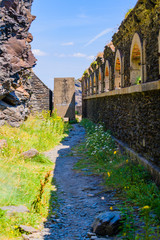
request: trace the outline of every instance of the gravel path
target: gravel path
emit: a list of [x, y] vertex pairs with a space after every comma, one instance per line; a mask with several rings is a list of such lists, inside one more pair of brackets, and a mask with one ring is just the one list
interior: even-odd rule
[[58, 194], [58, 201], [60, 205], [58, 212], [58, 219], [50, 218], [46, 224], [44, 229], [41, 234], [43, 235], [43, 240], [82, 240], [87, 239], [87, 233], [90, 232], [92, 224], [96, 215], [109, 209], [110, 206], [115, 205], [115, 199], [113, 202], [112, 200], [114, 193], [110, 192], [103, 194], [103, 188], [101, 185], [102, 180], [99, 177], [91, 175], [87, 170], [82, 173], [78, 173], [73, 170], [74, 164], [80, 159], [76, 156], [69, 156], [71, 152], [71, 148], [79, 143], [84, 140], [85, 136], [85, 132], [84, 128], [77, 124], [73, 128], [68, 137], [58, 146], [52, 150], [45, 153], [55, 164], [54, 177], [56, 181], [58, 188], [57, 192]]

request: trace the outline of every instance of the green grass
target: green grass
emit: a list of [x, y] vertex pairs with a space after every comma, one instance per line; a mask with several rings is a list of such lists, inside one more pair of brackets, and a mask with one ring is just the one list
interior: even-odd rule
[[[69, 125], [64, 123], [62, 119], [55, 114], [50, 118], [48, 113], [43, 112], [43, 113], [36, 116], [30, 116], [28, 120], [19, 128], [13, 128], [6, 125], [0, 128], [0, 139], [7, 139], [8, 146], [0, 151], [0, 206], [25, 205], [30, 211], [30, 213], [20, 214], [15, 214], [12, 216], [8, 216], [2, 211], [0, 211], [0, 239], [15, 239], [22, 234], [20, 234], [17, 227], [21, 224], [32, 226], [39, 228], [39, 223], [48, 216], [50, 193], [56, 189], [51, 183], [52, 178], [51, 176], [48, 184], [46, 185], [42, 200], [42, 205], [40, 213], [36, 213], [31, 206], [34, 200], [35, 200], [40, 188], [40, 180], [44, 180], [46, 173], [54, 169], [53, 163], [41, 153], [53, 148], [65, 137], [68, 130]], [[21, 154], [21, 153], [32, 148], [36, 148], [41, 154], [31, 159], [24, 159]]]
[[[154, 238], [153, 235], [153, 228], [155, 233], [158, 229], [157, 225], [160, 225], [160, 189], [156, 185], [152, 179], [150, 175], [144, 168], [144, 167], [131, 161], [127, 156], [123, 156], [116, 145], [111, 136], [110, 132], [105, 132], [102, 125], [96, 125], [88, 120], [82, 120], [82, 125], [86, 128], [87, 134], [86, 141], [82, 145], [78, 147], [77, 151], [82, 157], [80, 161], [75, 165], [75, 169], [80, 170], [86, 168], [91, 170], [94, 174], [101, 175], [104, 180], [104, 185], [106, 190], [116, 190], [116, 196], [122, 200], [123, 204], [118, 208], [121, 208], [124, 213], [133, 212], [134, 207], [137, 205], [138, 213], [142, 219], [139, 221], [145, 222], [145, 226], [149, 225], [148, 230], [142, 229], [143, 234], [141, 236], [135, 235], [133, 223], [133, 216], [129, 219], [125, 222], [124, 227], [122, 234], [124, 234], [124, 239], [159, 239], [160, 235]], [[147, 213], [144, 208], [142, 208], [146, 206], [150, 207]], [[147, 214], [149, 214], [149, 218], [145, 218]], [[144, 235], [144, 231], [145, 233], [148, 231], [147, 235]]]

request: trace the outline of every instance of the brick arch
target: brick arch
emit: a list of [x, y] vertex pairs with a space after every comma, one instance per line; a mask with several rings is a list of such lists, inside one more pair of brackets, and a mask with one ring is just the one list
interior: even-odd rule
[[143, 61], [143, 52], [142, 45], [140, 37], [136, 32], [133, 37], [133, 38], [130, 50], [130, 81], [132, 85], [142, 83], [143, 79], [143, 71], [142, 67]]
[[106, 60], [105, 67], [105, 92], [109, 91], [111, 83], [110, 84], [111, 78], [111, 69], [110, 64], [108, 60]]
[[119, 48], [116, 52], [115, 63], [115, 75], [114, 84], [114, 88], [117, 89], [121, 87], [122, 77], [122, 61], [121, 54], [119, 50]]

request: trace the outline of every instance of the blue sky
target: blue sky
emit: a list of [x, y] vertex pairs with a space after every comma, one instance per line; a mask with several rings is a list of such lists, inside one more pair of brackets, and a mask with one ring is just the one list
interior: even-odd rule
[[104, 46], [111, 41], [112, 36], [117, 29], [129, 9], [135, 6], [137, 0], [91, 0], [34, 0], [32, 8], [32, 14], [38, 16], [32, 24], [30, 31], [34, 37], [34, 41], [32, 43], [32, 49], [37, 60], [37, 65], [33, 70], [42, 81], [51, 89], [53, 89], [53, 79], [56, 77], [75, 77], [76, 79], [81, 77], [85, 69], [88, 68], [90, 64], [98, 52], [104, 51]]

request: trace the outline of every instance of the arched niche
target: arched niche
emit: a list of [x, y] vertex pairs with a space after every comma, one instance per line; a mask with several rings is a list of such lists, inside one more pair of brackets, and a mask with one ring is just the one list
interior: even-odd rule
[[158, 42], [158, 49], [159, 63], [159, 76], [160, 74], [160, 31], [159, 29]]
[[111, 75], [110, 70], [110, 65], [108, 60], [107, 59], [105, 66], [105, 80], [104, 78], [105, 86], [105, 92], [109, 91], [110, 87], [110, 73]]
[[87, 94], [89, 97], [90, 93], [90, 78], [87, 78]]
[[88, 95], [87, 94], [87, 83], [85, 78], [83, 81], [84, 96]]
[[97, 79], [96, 72], [94, 72], [93, 79], [93, 94], [96, 94], [97, 84]]
[[142, 51], [142, 46], [140, 38], [138, 34], [136, 33], [135, 32], [132, 42], [130, 52], [130, 80], [132, 85], [134, 84], [138, 84], [142, 83], [143, 79], [142, 70], [142, 64], [143, 60]]
[[114, 88], [117, 89], [121, 88], [121, 79], [122, 65], [121, 55], [119, 50], [117, 50], [115, 60], [115, 77]]
[[100, 66], [99, 71], [98, 84], [99, 93], [103, 92], [102, 91], [102, 70]]
[[90, 94], [93, 94], [93, 89], [92, 91], [93, 87], [93, 84], [92, 77], [91, 75], [89, 79], [90, 83]]

